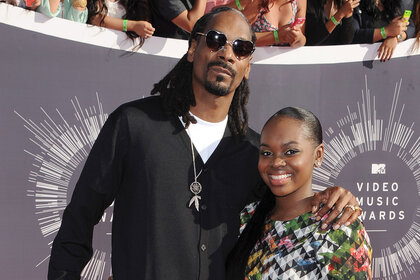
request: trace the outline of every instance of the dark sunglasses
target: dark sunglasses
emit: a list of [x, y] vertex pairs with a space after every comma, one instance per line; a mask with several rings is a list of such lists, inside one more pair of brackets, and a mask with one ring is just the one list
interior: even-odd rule
[[216, 52], [226, 45], [227, 43], [231, 45], [235, 56], [239, 59], [243, 59], [251, 55], [255, 51], [255, 47], [253, 42], [247, 40], [237, 39], [232, 42], [228, 41], [226, 35], [216, 30], [211, 30], [206, 33], [196, 32], [197, 35], [206, 36], [206, 41], [207, 47], [212, 51]]

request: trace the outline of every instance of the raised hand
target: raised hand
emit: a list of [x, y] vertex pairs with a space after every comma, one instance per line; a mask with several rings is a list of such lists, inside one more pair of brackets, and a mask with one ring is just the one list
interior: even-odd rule
[[345, 1], [339, 10], [339, 14], [340, 13], [346, 18], [348, 18], [352, 16], [353, 14], [353, 9], [359, 6], [360, 2], [360, 0], [348, 0], [346, 1]]
[[405, 19], [400, 16], [395, 18], [385, 27], [385, 29], [387, 37], [394, 37], [398, 35], [407, 30], [407, 25], [409, 24], [408, 20], [406, 23]]

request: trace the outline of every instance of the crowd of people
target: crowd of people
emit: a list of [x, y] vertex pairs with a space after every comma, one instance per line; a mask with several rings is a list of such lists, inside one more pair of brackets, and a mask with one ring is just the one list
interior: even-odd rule
[[146, 38], [154, 36], [183, 39], [187, 39], [196, 21], [215, 7], [225, 5], [241, 11], [247, 18], [257, 36], [256, 46], [288, 46], [292, 47], [328, 45], [354, 44], [382, 42], [378, 51], [378, 56], [382, 61], [389, 60], [398, 44], [409, 38], [416, 38], [415, 50], [419, 48], [420, 26], [419, 0], [153, 0], [0, 0], [0, 1], [37, 11], [51, 17], [61, 17], [74, 21], [96, 25], [126, 32], [130, 39], [140, 38], [140, 47]]

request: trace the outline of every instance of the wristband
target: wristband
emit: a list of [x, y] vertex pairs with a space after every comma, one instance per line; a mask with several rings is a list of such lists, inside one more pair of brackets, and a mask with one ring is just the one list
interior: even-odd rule
[[245, 9], [241, 6], [240, 1], [241, 0], [236, 0], [236, 5], [238, 9], [238, 10], [242, 10]]
[[127, 24], [128, 20], [126, 19], [124, 20], [123, 21], [123, 27], [122, 31], [127, 32]]
[[380, 32], [383, 39], [386, 39], [387, 37], [385, 29], [385, 27], [381, 27]]
[[275, 40], [276, 43], [279, 43], [278, 31], [276, 30], [274, 30], [273, 33]]
[[339, 25], [340, 22], [337, 21], [333, 15], [330, 19], [334, 24], [335, 26]]

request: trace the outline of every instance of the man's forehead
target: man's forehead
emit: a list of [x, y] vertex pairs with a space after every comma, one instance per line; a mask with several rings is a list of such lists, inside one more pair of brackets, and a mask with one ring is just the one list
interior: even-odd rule
[[232, 39], [241, 38], [251, 40], [251, 33], [249, 24], [246, 21], [240, 14], [234, 11], [226, 11], [215, 15], [209, 22], [206, 28], [206, 32], [209, 30], [216, 30], [225, 34], [228, 38], [231, 37]]

